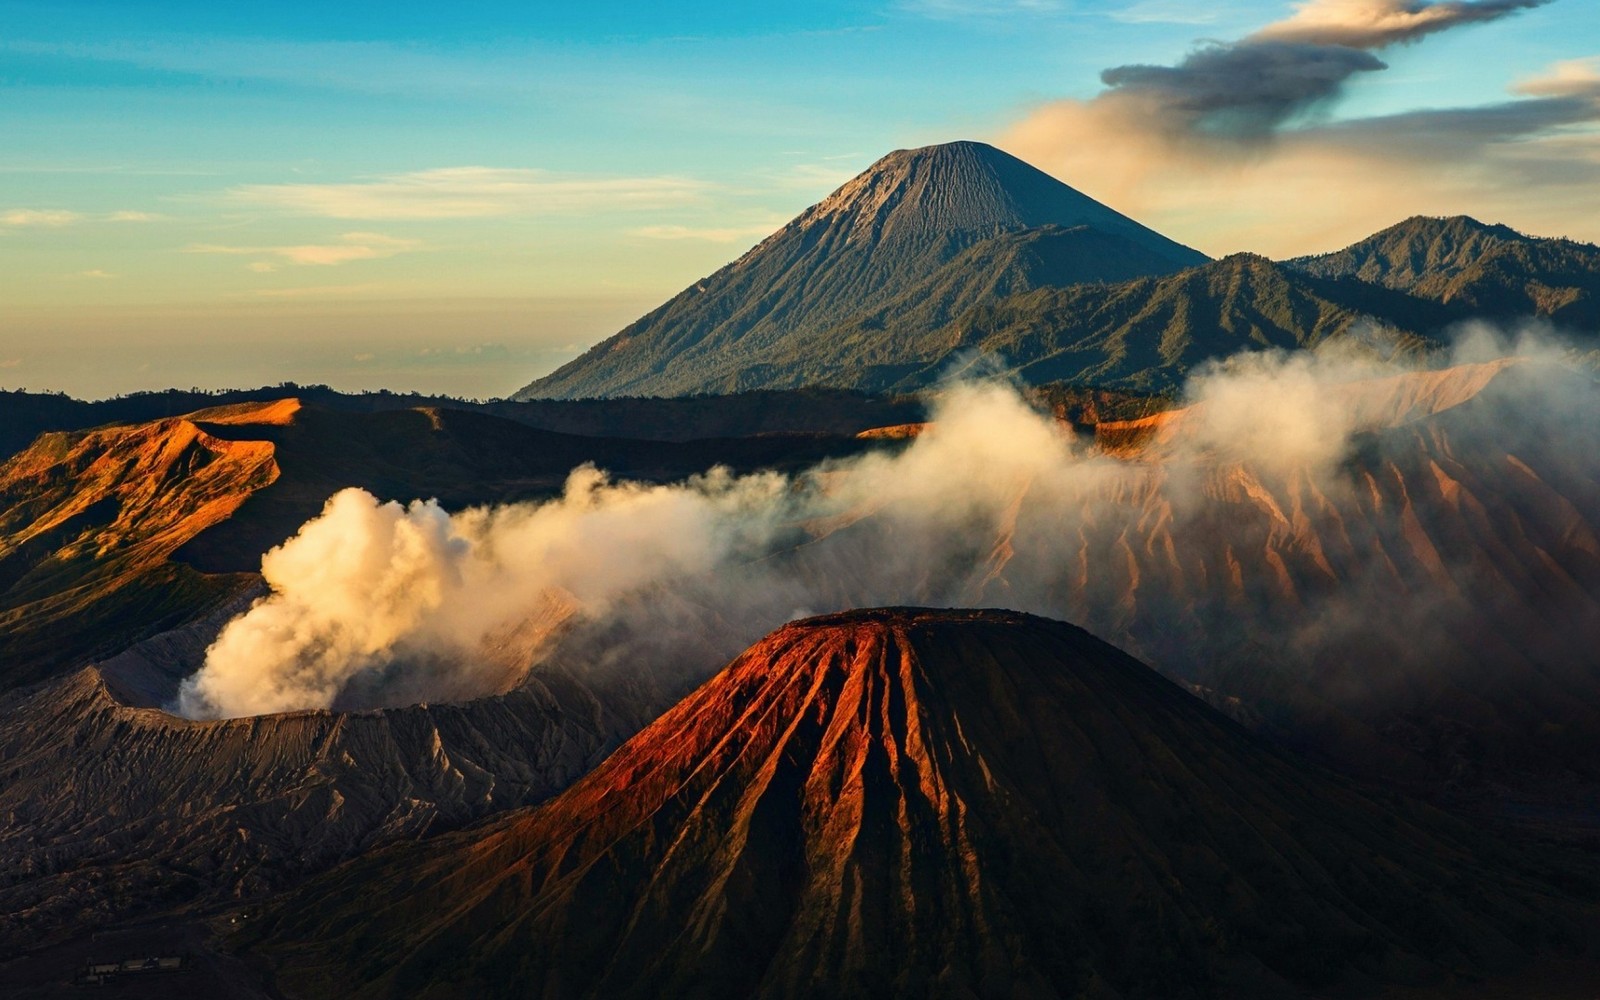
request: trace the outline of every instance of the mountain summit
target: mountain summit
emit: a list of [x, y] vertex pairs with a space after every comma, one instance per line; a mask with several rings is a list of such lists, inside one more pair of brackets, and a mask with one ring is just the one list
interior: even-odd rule
[[1600, 247], [1572, 240], [1530, 237], [1503, 225], [1486, 224], [1465, 215], [1442, 218], [1415, 216], [1337, 252], [1288, 260], [1285, 266], [1321, 278], [1369, 282], [1449, 306], [1463, 318], [1517, 319], [1532, 316], [1548, 319], [1568, 329], [1591, 332], [1600, 322]]
[[1089, 226], [1121, 235], [1187, 265], [1203, 259], [1200, 255], [1112, 210], [1015, 157], [984, 143], [963, 141], [889, 153], [757, 248], [756, 253], [794, 230], [844, 229], [851, 244], [865, 239], [871, 249], [885, 250], [905, 240], [960, 238], [961, 233], [981, 237], [1044, 226]]
[[[838, 382], [829, 360], [852, 373], [848, 383], [863, 388], [888, 387], [911, 371], [937, 364], [962, 346], [931, 334], [977, 303], [1038, 288], [1166, 274], [1205, 262], [1207, 258], [1112, 210], [1007, 153], [979, 142], [958, 142], [891, 153], [741, 257], [517, 395], [519, 399], [639, 395], [681, 395]], [[863, 353], [884, 370], [862, 384], [859, 359]]]

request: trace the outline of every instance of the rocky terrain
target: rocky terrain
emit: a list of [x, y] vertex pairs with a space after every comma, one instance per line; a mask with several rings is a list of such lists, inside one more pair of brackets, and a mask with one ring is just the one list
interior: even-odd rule
[[667, 482], [723, 465], [739, 471], [807, 466], [827, 457], [854, 453], [869, 445], [848, 433], [779, 433], [672, 442], [573, 435], [547, 431], [485, 413], [429, 407], [368, 412], [303, 405], [295, 397], [206, 408], [178, 417], [78, 431], [48, 433], [0, 466], [0, 688], [28, 683], [120, 651], [139, 640], [182, 625], [255, 586], [262, 553], [288, 538], [340, 488], [360, 485], [384, 500], [434, 497], [451, 507], [553, 496], [575, 466], [591, 461], [634, 480]]
[[[886, 580], [876, 568], [895, 559], [894, 507], [875, 507], [804, 526], [804, 542], [770, 557], [821, 606], [854, 607], [890, 596], [961, 606], [1006, 604], [1082, 621], [1260, 733], [1365, 779], [1579, 842], [1595, 827], [1600, 681], [1589, 653], [1600, 640], [1600, 471], [1593, 451], [1574, 446], [1571, 427], [1597, 427], [1595, 389], [1577, 375], [1506, 361], [1352, 382], [1337, 389], [1360, 425], [1355, 449], [1330, 470], [1266, 464], [1191, 445], [1208, 417], [1197, 407], [1096, 424], [1101, 458], [1069, 489], [1020, 480], [968, 526], [967, 554], [931, 575]], [[573, 629], [535, 673], [515, 647], [505, 652], [503, 696], [377, 712], [309, 713], [216, 723], [192, 723], [161, 712], [223, 622], [253, 596], [253, 576], [235, 575], [236, 595], [187, 609], [196, 621], [73, 674], [14, 693], [0, 706], [1, 814], [13, 817], [4, 846], [21, 860], [0, 892], [14, 942], [151, 912], [257, 896], [387, 840], [445, 829], [556, 793], [707, 675], [751, 624], [694, 592], [646, 592], [634, 598], [647, 613]], [[1127, 397], [1064, 395], [1055, 404], [1069, 420], [1146, 404]], [[1529, 382], [1570, 396], [1570, 408], [1507, 417]], [[632, 651], [621, 673], [569, 672], [562, 662], [592, 664], [596, 644]], [[878, 439], [893, 447], [941, 432], [937, 423], [890, 428]], [[215, 424], [221, 434], [258, 435], [260, 425]], [[558, 607], [540, 630], [567, 628]], [[668, 631], [635, 637], [628, 627]]]
[[9, 860], [0, 875], [0, 956], [147, 915], [213, 909], [220, 903], [259, 898], [375, 845], [445, 831], [505, 809], [541, 801], [580, 777], [683, 693], [682, 680], [639, 672], [605, 685], [555, 669], [542, 671], [506, 695], [467, 702], [358, 713], [306, 712], [199, 723], [133, 702], [195, 668], [217, 623], [201, 623], [189, 631], [159, 637], [112, 660], [8, 699], [0, 709], [0, 852]]
[[[261, 593], [259, 557], [321, 508], [329, 493], [352, 482], [403, 500], [428, 492], [456, 505], [551, 495], [575, 465], [597, 460], [639, 479], [677, 479], [722, 462], [746, 470], [808, 463], [874, 445], [848, 435], [780, 434], [670, 444], [563, 435], [480, 413], [432, 409], [355, 412], [322, 409], [283, 399], [210, 408], [183, 417], [45, 436], [0, 468], [0, 583], [4, 583], [4, 693], [0, 703], [0, 851], [13, 861], [0, 874], [0, 954], [133, 917], [256, 897], [381, 842], [452, 828], [504, 808], [540, 801], [573, 781], [687, 690], [696, 679], [645, 668], [605, 678], [572, 675], [555, 664], [530, 677], [514, 646], [501, 652], [504, 696], [382, 712], [296, 714], [200, 724], [167, 713], [180, 680], [197, 669], [221, 626]], [[538, 628], [559, 627], [559, 608]]]
[[49, 433], [0, 467], [0, 688], [23, 684], [127, 647], [138, 639], [178, 625], [251, 585], [248, 580], [225, 576], [205, 576], [169, 559], [179, 547], [235, 514], [251, 495], [273, 484], [281, 474], [272, 445], [262, 440], [236, 440], [221, 429], [232, 421], [290, 421], [298, 407], [291, 401], [222, 413], [86, 431]]

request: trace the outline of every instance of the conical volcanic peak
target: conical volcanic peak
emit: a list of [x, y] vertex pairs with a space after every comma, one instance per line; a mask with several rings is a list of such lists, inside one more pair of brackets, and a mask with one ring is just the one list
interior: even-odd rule
[[1514, 959], [1537, 911], [1560, 925], [1563, 908], [1495, 870], [1472, 835], [1436, 814], [1376, 803], [1262, 744], [1134, 660], [1075, 627], [1013, 612], [889, 609], [803, 620], [772, 633], [552, 803], [485, 828], [361, 860], [313, 884], [260, 923], [266, 952], [283, 961], [279, 981], [296, 992], [330, 996], [790, 997], [811, 996], [1262, 996], [1359, 977], [1411, 976]]
[[960, 141], [889, 153], [797, 219], [795, 224], [804, 227], [824, 220], [849, 219], [854, 239], [877, 242], [935, 237], [953, 233], [995, 234], [1052, 225], [1066, 227], [1085, 226], [1168, 243], [1164, 238], [1011, 155], [981, 142]]
[[[852, 359], [863, 352], [890, 369], [929, 368], [953, 348], [937, 330], [962, 314], [1005, 293], [1088, 282], [1112, 282], [1169, 273], [1204, 263], [1207, 257], [1154, 232], [998, 149], [971, 141], [892, 152], [742, 256], [568, 364], [517, 393], [519, 398], [674, 395], [820, 385], [878, 389], [877, 379], [841, 379], [829, 361], [859, 369]], [[878, 314], [908, 293], [932, 303], [929, 309]], [[1019, 251], [1016, 241], [1025, 234], [1048, 246]]]

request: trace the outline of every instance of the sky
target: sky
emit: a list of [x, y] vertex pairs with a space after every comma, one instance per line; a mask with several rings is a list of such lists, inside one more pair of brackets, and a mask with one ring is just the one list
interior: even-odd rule
[[498, 397], [512, 392], [730, 260], [890, 150], [958, 139], [988, 140], [1174, 238], [1215, 256], [1246, 249], [1278, 257], [1335, 249], [1413, 214], [1469, 214], [1535, 234], [1600, 241], [1600, 7], [1591, 0], [893, 0], [791, 4], [624, 2], [290, 3], [0, 0], [0, 388], [60, 390], [88, 399], [168, 386], [214, 388], [295, 382]]

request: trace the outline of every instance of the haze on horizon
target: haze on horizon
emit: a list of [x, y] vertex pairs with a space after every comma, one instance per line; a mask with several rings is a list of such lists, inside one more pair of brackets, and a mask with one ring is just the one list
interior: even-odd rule
[[1278, 256], [1334, 249], [1412, 214], [1467, 214], [1541, 235], [1600, 241], [1600, 18], [1585, 0], [1247, 0], [1216, 6], [1166, 0], [835, 0], [763, 10], [723, 1], [649, 6], [607, 1], [568, 10], [493, 2], [448, 9], [423, 4], [318, 6], [274, 0], [237, 10], [185, 0], [21, 2], [0, 2], [0, 292], [0, 385], [99, 396], [149, 388], [303, 382], [492, 397], [517, 389], [735, 256], [891, 149], [966, 138], [990, 141], [1173, 238], [1216, 256], [1246, 249]]

